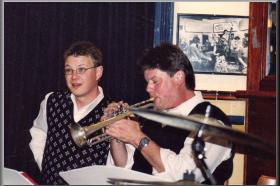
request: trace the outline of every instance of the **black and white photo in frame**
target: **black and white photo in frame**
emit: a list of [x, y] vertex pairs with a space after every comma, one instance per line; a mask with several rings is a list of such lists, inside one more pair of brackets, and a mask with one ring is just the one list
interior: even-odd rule
[[187, 55], [193, 66], [195, 73], [227, 74], [242, 75], [247, 75], [248, 43], [248, 17], [244, 16], [238, 16], [198, 14], [178, 14], [177, 44], [184, 52]]

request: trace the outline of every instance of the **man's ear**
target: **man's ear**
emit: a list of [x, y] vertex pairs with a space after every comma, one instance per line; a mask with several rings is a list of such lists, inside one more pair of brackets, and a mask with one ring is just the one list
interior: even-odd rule
[[96, 68], [96, 79], [98, 82], [101, 78], [103, 74], [103, 66], [99, 66], [97, 67]]
[[181, 70], [177, 71], [174, 75], [175, 81], [179, 84], [180, 84], [184, 83], [185, 77], [185, 73]]

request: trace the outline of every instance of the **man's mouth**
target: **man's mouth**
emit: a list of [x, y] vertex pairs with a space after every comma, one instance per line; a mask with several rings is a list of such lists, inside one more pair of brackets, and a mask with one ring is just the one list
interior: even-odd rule
[[73, 83], [71, 84], [73, 88], [77, 88], [83, 84], [80, 83]]

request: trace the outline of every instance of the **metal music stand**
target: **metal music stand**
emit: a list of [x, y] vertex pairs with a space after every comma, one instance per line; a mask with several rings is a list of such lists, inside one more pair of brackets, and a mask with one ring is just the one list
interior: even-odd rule
[[205, 143], [202, 138], [203, 131], [204, 129], [204, 125], [202, 125], [194, 139], [194, 140], [192, 143], [192, 149], [195, 156], [195, 162], [196, 164], [200, 169], [205, 179], [210, 181], [211, 185], [216, 185], [217, 182], [216, 181], [214, 177], [211, 173], [207, 165], [204, 160], [205, 158]]
[[[203, 132], [205, 128], [205, 125], [201, 125], [198, 130], [196, 134], [192, 143], [192, 149], [197, 167], [201, 170], [203, 177], [204, 175], [205, 180], [210, 180], [208, 181], [212, 184], [210, 185], [216, 185], [217, 183], [214, 177], [211, 173], [205, 161], [204, 162], [205, 156], [205, 143], [203, 139], [202, 138]], [[209, 104], [206, 109], [206, 111], [205, 118], [209, 118], [210, 114], [211, 107]], [[190, 178], [194, 179], [194, 175], [192, 175], [187, 173], [184, 175], [184, 179], [190, 179]]]

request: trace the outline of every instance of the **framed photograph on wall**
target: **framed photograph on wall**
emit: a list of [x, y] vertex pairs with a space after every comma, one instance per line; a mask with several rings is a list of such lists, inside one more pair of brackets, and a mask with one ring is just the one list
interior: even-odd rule
[[177, 14], [177, 44], [184, 52], [188, 57], [193, 66], [194, 70], [196, 74], [202, 74], [245, 75], [246, 77], [247, 71], [248, 47], [248, 23], [249, 21], [248, 16], [238, 16], [203, 14]]

